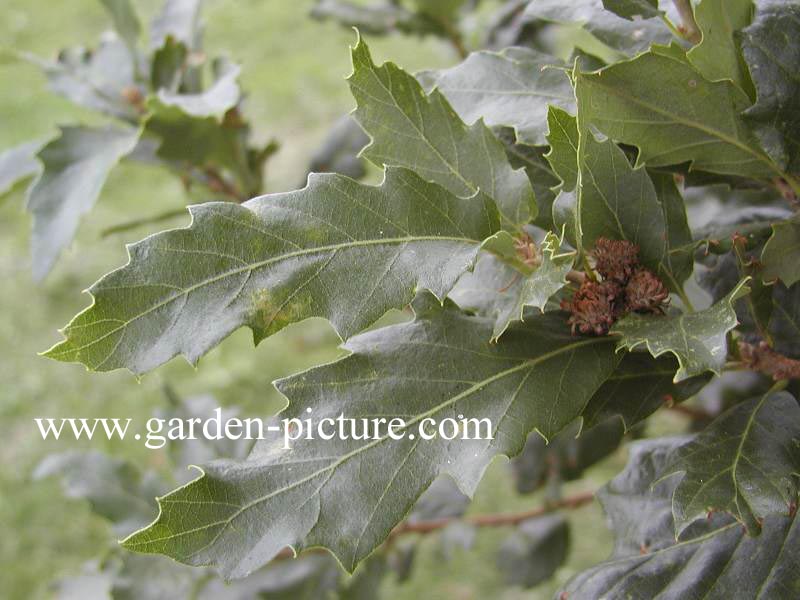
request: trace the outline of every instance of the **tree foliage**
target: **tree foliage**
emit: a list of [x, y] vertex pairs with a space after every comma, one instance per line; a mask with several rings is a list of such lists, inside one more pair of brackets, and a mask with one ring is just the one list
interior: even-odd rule
[[[43, 275], [69, 240], [116, 162], [144, 155], [230, 197], [192, 207], [189, 227], [157, 233], [129, 247], [130, 261], [89, 288], [94, 302], [63, 329], [65, 338], [45, 354], [96, 371], [127, 369], [140, 376], [180, 354], [193, 363], [243, 325], [252, 329], [255, 343], [308, 317], [325, 317], [343, 340], [346, 358], [275, 382], [289, 403], [281, 416], [405, 417], [408, 429], [425, 418], [464, 415], [493, 422], [491, 440], [402, 439], [296, 440], [288, 451], [274, 441], [259, 441], [249, 456], [227, 456], [204, 462], [196, 479], [158, 498], [158, 516], [147, 526], [140, 516], [153, 491], [128, 465], [94, 455], [53, 459], [39, 470], [64, 476], [68, 493], [88, 498], [99, 512], [131, 533], [121, 544], [127, 551], [165, 554], [187, 565], [212, 566], [224, 577], [270, 582], [277, 571], [312, 590], [335, 589], [347, 598], [375, 588], [391, 562], [402, 578], [414, 548], [393, 543], [402, 534], [442, 529], [442, 540], [467, 545], [480, 526], [516, 527], [499, 552], [509, 583], [531, 587], [552, 575], [569, 553], [569, 522], [546, 512], [583, 503], [561, 496], [561, 482], [575, 478], [643, 429], [651, 414], [712, 392], [726, 370], [753, 370], [763, 393], [738, 395], [724, 408], [681, 407], [696, 421], [692, 435], [631, 444], [628, 467], [597, 493], [616, 537], [614, 555], [568, 582], [560, 598], [741, 596], [767, 598], [800, 596], [797, 512], [800, 470], [798, 234], [800, 3], [766, 0], [667, 2], [651, 0], [512, 1], [503, 4], [471, 53], [464, 25], [476, 2], [399, 1], [368, 5], [319, 0], [312, 14], [358, 27], [366, 36], [399, 33], [438, 36], [452, 44], [463, 60], [448, 69], [411, 74], [391, 62], [377, 64], [360, 34], [351, 51], [353, 71], [348, 79], [362, 136], [345, 121], [316, 162], [361, 177], [355, 150], [384, 173], [379, 186], [360, 183], [345, 174], [312, 175], [302, 190], [261, 195], [262, 166], [272, 147], [253, 147], [239, 112], [238, 68], [224, 61], [213, 62], [213, 84], [202, 86], [197, 2], [170, 0], [152, 27], [150, 50], [139, 50], [140, 25], [127, 2], [106, 2], [118, 35], [91, 54], [71, 52], [43, 66], [55, 91], [120, 121], [109, 128], [69, 127], [55, 141], [30, 143], [0, 156], [0, 188], [38, 171], [29, 193], [36, 273]], [[495, 455], [511, 456], [521, 493], [546, 486], [552, 503], [537, 513], [490, 519], [463, 514], [484, 470]], [[412, 306], [414, 317], [400, 324], [373, 327], [388, 311]], [[108, 485], [69, 484], [89, 466], [107, 479]], [[138, 566], [140, 557], [119, 551], [115, 577]], [[353, 576], [343, 589], [333, 557]], [[698, 274], [709, 295], [688, 283]], [[169, 563], [177, 578], [192, 573]], [[301, 557], [283, 562], [288, 548]]]

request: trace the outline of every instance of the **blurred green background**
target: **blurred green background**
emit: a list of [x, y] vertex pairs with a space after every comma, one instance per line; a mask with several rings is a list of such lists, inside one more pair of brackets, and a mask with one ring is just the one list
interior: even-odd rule
[[[56, 481], [32, 481], [30, 472], [41, 458], [52, 451], [95, 448], [131, 458], [143, 467], [164, 465], [164, 452], [145, 450], [140, 442], [42, 441], [34, 424], [33, 417], [115, 417], [145, 419], [164, 401], [163, 386], [168, 382], [181, 395], [212, 392], [222, 404], [241, 404], [247, 413], [265, 415], [281, 408], [281, 400], [270, 384], [273, 379], [337, 356], [337, 339], [327, 324], [315, 320], [292, 327], [253, 349], [249, 332], [242, 329], [202, 360], [196, 371], [180, 358], [138, 381], [128, 373], [89, 374], [80, 366], [51, 362], [36, 355], [60, 338], [56, 330], [90, 301], [81, 291], [107, 271], [126, 262], [124, 245], [156, 230], [144, 228], [101, 239], [100, 231], [113, 224], [183, 206], [186, 200], [178, 180], [153, 168], [126, 165], [113, 171], [95, 210], [83, 221], [77, 240], [44, 283], [36, 286], [29, 275], [28, 239], [30, 223], [23, 209], [24, 186], [20, 185], [0, 203], [0, 277], [2, 284], [0, 375], [0, 562], [0, 596], [12, 598], [48, 598], [55, 578], [74, 573], [106, 543], [111, 533], [103, 521], [91, 515], [84, 502], [64, 499]], [[216, 53], [221, 50], [243, 65], [242, 87], [249, 93], [245, 109], [261, 142], [275, 136], [281, 143], [281, 150], [268, 166], [268, 191], [290, 190], [302, 181], [309, 158], [333, 122], [354, 106], [344, 79], [350, 71], [348, 46], [355, 40], [354, 33], [331, 23], [314, 22], [307, 16], [313, 0], [208, 0], [205, 5], [206, 47]], [[556, 587], [581, 568], [607, 555], [612, 544], [597, 504], [575, 511], [571, 557], [553, 581], [532, 591], [502, 587], [494, 553], [508, 530], [481, 531], [475, 548], [443, 563], [433, 536], [424, 540], [411, 581], [401, 586], [390, 580], [384, 584], [390, 598], [549, 598]], [[109, 21], [98, 0], [4, 0], [0, 9], [0, 46], [51, 57], [64, 46], [93, 45]], [[0, 62], [0, 150], [31, 138], [53, 135], [56, 124], [98, 121], [95, 117], [48, 93], [43, 76], [33, 66], [10, 61]], [[454, 50], [438, 41], [399, 37], [369, 40], [377, 60], [390, 59], [411, 71], [456, 63]], [[515, 496], [505, 459], [494, 462], [470, 509], [473, 513], [531, 508], [541, 503], [542, 498]], [[566, 490], [596, 489], [623, 465], [623, 450]], [[158, 8], [158, 0], [135, 2], [141, 18], [147, 22]], [[176, 227], [189, 220], [178, 218], [169, 224]]]

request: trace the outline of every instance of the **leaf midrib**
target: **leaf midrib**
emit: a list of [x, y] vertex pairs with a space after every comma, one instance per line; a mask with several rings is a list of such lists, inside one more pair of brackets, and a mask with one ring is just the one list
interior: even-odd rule
[[[401, 238], [386, 238], [375, 240], [360, 240], [300, 250], [267, 259], [232, 269], [192, 285], [155, 304], [144, 311], [122, 322], [122, 324], [99, 337], [79, 347], [70, 347], [58, 352], [52, 351], [60, 345], [69, 343], [69, 340], [62, 341], [44, 354], [54, 358], [83, 350], [98, 343], [128, 326], [135, 321], [184, 296], [203, 287], [217, 282], [229, 277], [261, 268], [273, 263], [298, 257], [358, 247], [381, 245], [406, 244], [411, 242], [438, 241], [479, 244], [480, 240], [447, 236], [409, 236]], [[93, 308], [93, 304], [75, 318], [77, 318]], [[69, 332], [72, 322], [64, 331]]]
[[[238, 510], [225, 519], [206, 524], [200, 527], [157, 538], [151, 538], [141, 542], [128, 542], [139, 533], [136, 532], [121, 542], [129, 548], [157, 543], [191, 534], [197, 531], [211, 528], [220, 525], [224, 526], [206, 547], [214, 543], [224, 531], [226, 527], [246, 511], [272, 498], [304, 484], [329, 471], [333, 471], [351, 458], [365, 452], [391, 438], [387, 435], [348, 452], [329, 465], [318, 470], [285, 487], [280, 488], [240, 506]], [[417, 415], [412, 419], [404, 423], [403, 430], [463, 399], [500, 379], [553, 358], [563, 353], [573, 351], [581, 347], [610, 342], [608, 338], [599, 337], [577, 341], [504, 370], [474, 384], [467, 389], [424, 412]]]

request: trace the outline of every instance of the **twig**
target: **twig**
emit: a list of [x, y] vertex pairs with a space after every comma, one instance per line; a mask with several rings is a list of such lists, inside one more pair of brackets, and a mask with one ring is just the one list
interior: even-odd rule
[[154, 224], [165, 220], [189, 214], [185, 206], [181, 208], [168, 211], [155, 215], [121, 223], [104, 229], [100, 233], [100, 238], [105, 238], [112, 235], [130, 230], [141, 226]]
[[743, 363], [748, 369], [771, 376], [775, 381], [793, 379], [800, 379], [800, 360], [793, 359], [780, 354], [763, 341], [756, 345], [741, 341], [738, 345], [739, 353]]
[[[454, 522], [460, 521], [468, 523], [477, 527], [496, 527], [515, 526], [527, 520], [539, 517], [561, 509], [576, 509], [593, 501], [595, 494], [591, 492], [584, 492], [526, 511], [510, 513], [502, 513], [478, 515], [464, 518], [458, 517], [451, 517], [415, 522], [405, 521], [396, 527], [389, 535], [386, 541], [387, 545], [400, 536], [413, 533], [425, 535], [440, 530]], [[294, 557], [293, 549], [286, 547], [276, 555], [275, 559], [285, 559]], [[308, 552], [320, 551], [320, 549], [311, 548]]]
[[701, 32], [696, 22], [692, 5], [690, 0], [672, 0], [681, 18], [681, 24], [678, 30], [684, 35], [682, 36], [693, 44], [699, 43], [702, 38]]

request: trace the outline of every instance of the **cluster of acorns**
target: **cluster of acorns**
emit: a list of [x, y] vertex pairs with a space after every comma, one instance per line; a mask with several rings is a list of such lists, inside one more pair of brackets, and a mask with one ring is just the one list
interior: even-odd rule
[[639, 247], [631, 242], [599, 238], [590, 254], [594, 262], [594, 269], [603, 279], [597, 280], [586, 278], [571, 299], [562, 301], [561, 308], [571, 313], [569, 320], [573, 333], [577, 331], [584, 334], [605, 335], [617, 320], [629, 312], [662, 314], [670, 294], [663, 283], [653, 272], [639, 264]]

